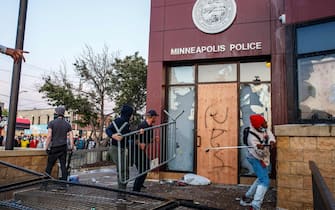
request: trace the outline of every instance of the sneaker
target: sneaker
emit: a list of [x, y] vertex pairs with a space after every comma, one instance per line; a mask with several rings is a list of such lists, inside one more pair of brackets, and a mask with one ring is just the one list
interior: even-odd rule
[[240, 205], [243, 206], [250, 206], [252, 209], [251, 205], [252, 199], [247, 197], [244, 195], [240, 200]]

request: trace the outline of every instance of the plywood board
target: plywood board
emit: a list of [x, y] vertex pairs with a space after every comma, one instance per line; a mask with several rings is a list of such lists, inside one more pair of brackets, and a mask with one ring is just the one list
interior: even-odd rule
[[214, 183], [233, 184], [237, 184], [238, 180], [238, 153], [237, 149], [212, 150], [205, 152], [208, 147], [238, 146], [238, 135], [237, 90], [237, 84], [230, 83], [228, 84], [203, 84], [198, 86], [198, 105], [197, 144], [197, 174], [207, 177]]

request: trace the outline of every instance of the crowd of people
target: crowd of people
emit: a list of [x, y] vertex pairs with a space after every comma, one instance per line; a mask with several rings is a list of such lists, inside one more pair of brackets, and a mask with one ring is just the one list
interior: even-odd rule
[[45, 146], [46, 136], [38, 135], [39, 136], [29, 135], [24, 135], [23, 133], [19, 136], [15, 136], [14, 139], [14, 147], [31, 148], [44, 148]]
[[88, 149], [92, 149], [96, 147], [96, 142], [91, 138], [87, 138], [83, 137], [80, 135], [75, 135], [74, 140], [74, 142], [76, 150]]
[[[22, 134], [14, 137], [14, 147], [29, 148], [46, 148], [45, 144], [46, 142], [47, 136], [45, 135], [36, 135], [34, 136], [33, 134], [29, 135], [25, 135], [24, 133], [20, 133]], [[75, 149], [77, 150], [88, 149], [92, 149], [96, 147], [96, 142], [91, 138], [86, 138], [79, 135], [74, 136]], [[5, 137], [1, 135], [0, 138], [0, 146], [5, 146]], [[68, 138], [68, 142], [70, 142], [69, 140]]]

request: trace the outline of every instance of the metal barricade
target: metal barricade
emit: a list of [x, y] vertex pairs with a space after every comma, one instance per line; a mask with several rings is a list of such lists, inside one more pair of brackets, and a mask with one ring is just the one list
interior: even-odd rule
[[[107, 147], [98, 147], [100, 148], [86, 149], [74, 150], [71, 158], [71, 162], [70, 166], [72, 170], [76, 170], [91, 164], [93, 165], [100, 162], [108, 161], [108, 156], [109, 148]], [[66, 158], [69, 159], [69, 156]]]
[[327, 186], [318, 168], [315, 163], [316, 162], [310, 161], [309, 162], [309, 166], [311, 171], [312, 177], [313, 198], [313, 202], [314, 208], [316, 210], [335, 210], [335, 200], [332, 194], [332, 193]]
[[[120, 141], [118, 143], [118, 178], [121, 183], [127, 183], [135, 179], [140, 176], [145, 174], [162, 166], [172, 160], [176, 157], [176, 121], [184, 111], [182, 112], [174, 118], [170, 116], [168, 112], [164, 110], [164, 111], [169, 117], [170, 121], [166, 123], [135, 131], [122, 135], [122, 141], [126, 141], [126, 143], [122, 148]], [[136, 174], [129, 174], [129, 167], [134, 165], [136, 166], [138, 173]], [[123, 126], [122, 127], [116, 129], [120, 134]], [[116, 127], [115, 123], [113, 127]]]

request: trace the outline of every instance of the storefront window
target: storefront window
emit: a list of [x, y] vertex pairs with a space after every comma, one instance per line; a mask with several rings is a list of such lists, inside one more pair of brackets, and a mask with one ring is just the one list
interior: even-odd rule
[[335, 54], [329, 54], [331, 55], [310, 57], [301, 59], [298, 60], [298, 84], [299, 106], [299, 110], [301, 115], [301, 119], [326, 120], [332, 120], [335, 115]]
[[194, 83], [195, 79], [194, 74], [194, 66], [181, 66], [179, 67], [171, 67], [170, 71], [169, 72], [169, 78], [170, 84], [187, 84]]
[[331, 22], [319, 24], [309, 26], [301, 27], [297, 29], [297, 53], [300, 54], [311, 53], [320, 51], [333, 50], [335, 49], [335, 43], [334, 39], [335, 35], [335, 21]]
[[199, 82], [219, 82], [232, 81], [236, 81], [237, 79], [237, 69], [236, 64], [217, 64], [213, 65], [200, 65], [198, 66]]
[[[194, 100], [195, 94], [193, 86], [180, 86], [176, 87], [169, 87], [169, 107], [168, 111], [171, 116], [176, 116], [184, 110], [185, 111], [178, 119], [176, 123], [177, 130], [176, 137], [176, 158], [168, 163], [168, 169], [176, 171], [193, 171], [194, 149]], [[168, 145], [168, 149], [174, 146]]]
[[[253, 114], [260, 114], [264, 116], [268, 123], [268, 126], [271, 127], [271, 101], [270, 84], [241, 84], [240, 89], [240, 145], [243, 145], [243, 129], [250, 125], [249, 116]], [[248, 152], [247, 149], [241, 149], [239, 153], [240, 157], [240, 175], [254, 175], [254, 171], [253, 171], [252, 167], [246, 158]]]
[[334, 40], [335, 34], [335, 21], [330, 22], [298, 27], [297, 30], [297, 71], [298, 101], [297, 105], [298, 111], [298, 116], [301, 121], [321, 122], [334, 121], [335, 111], [335, 44]]
[[270, 62], [255, 62], [251, 63], [241, 63], [240, 66], [240, 81], [243, 82], [253, 82], [260, 81], [258, 82], [270, 81], [271, 75], [271, 66]]

